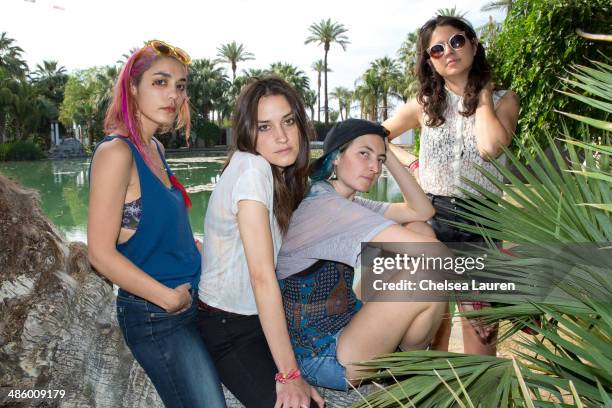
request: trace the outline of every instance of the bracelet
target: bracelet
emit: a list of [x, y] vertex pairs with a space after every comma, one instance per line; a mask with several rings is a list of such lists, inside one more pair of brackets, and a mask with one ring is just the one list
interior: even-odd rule
[[294, 369], [290, 371], [289, 372], [289, 373], [285, 375], [284, 373], [278, 372], [275, 376], [275, 381], [282, 384], [286, 384], [288, 382], [296, 379], [300, 377], [301, 375], [299, 369]]

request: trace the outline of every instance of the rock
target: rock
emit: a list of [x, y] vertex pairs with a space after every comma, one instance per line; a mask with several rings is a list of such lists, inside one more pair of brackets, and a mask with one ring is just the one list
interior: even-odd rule
[[61, 140], [60, 145], [53, 146], [50, 148], [48, 157], [51, 159], [78, 158], [83, 158], [88, 156], [84, 149], [80, 141], [74, 138], [65, 138]]
[[[63, 407], [131, 407], [154, 408], [163, 406], [153, 386], [125, 344], [117, 324], [115, 313], [115, 296], [112, 283], [92, 270], [87, 259], [87, 245], [77, 242], [65, 243], [41, 209], [37, 192], [23, 188], [0, 174], [0, 405], [18, 407], [58, 406]], [[30, 390], [65, 390], [64, 398], [14, 401], [6, 396], [9, 389]], [[359, 399], [359, 394], [320, 389], [328, 407], [345, 407]], [[227, 391], [226, 396], [229, 408], [243, 406]]]

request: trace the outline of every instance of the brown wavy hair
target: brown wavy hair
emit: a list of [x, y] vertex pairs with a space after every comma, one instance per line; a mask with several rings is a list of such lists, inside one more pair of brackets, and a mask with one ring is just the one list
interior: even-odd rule
[[479, 93], [491, 79], [491, 68], [486, 59], [484, 47], [479, 41], [473, 28], [464, 19], [447, 16], [437, 16], [424, 24], [419, 30], [417, 44], [417, 59], [416, 68], [418, 80], [420, 85], [417, 97], [418, 103], [422, 105], [427, 118], [426, 125], [432, 127], [440, 126], [445, 123], [444, 112], [447, 106], [444, 78], [436, 72], [432, 65], [427, 51], [431, 36], [436, 27], [443, 26], [451, 26], [464, 32], [467, 38], [472, 44], [477, 43], [477, 50], [468, 75], [468, 81], [464, 91], [463, 100], [464, 111], [458, 112], [467, 118], [475, 113], [478, 102]]
[[276, 75], [270, 75], [259, 78], [253, 78], [242, 90], [237, 99], [232, 120], [232, 134], [233, 140], [228, 157], [223, 168], [226, 168], [236, 150], [258, 155], [256, 151], [257, 140], [258, 106], [261, 97], [276, 95], [284, 96], [291, 107], [299, 132], [299, 152], [295, 163], [282, 169], [271, 164], [274, 183], [274, 194], [273, 213], [283, 234], [288, 230], [290, 219], [292, 214], [304, 197], [308, 187], [308, 169], [310, 154], [310, 140], [313, 140], [314, 131], [310, 122], [307, 117], [303, 102], [293, 87]]

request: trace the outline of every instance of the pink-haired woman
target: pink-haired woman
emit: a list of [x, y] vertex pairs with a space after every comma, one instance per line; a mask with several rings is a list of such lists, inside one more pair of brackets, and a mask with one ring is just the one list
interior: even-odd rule
[[185, 191], [171, 171], [164, 157], [163, 146], [153, 137], [157, 131], [189, 126], [189, 111], [186, 90], [189, 57], [183, 50], [155, 40], [148, 42], [131, 56], [121, 70], [105, 120], [105, 131], [108, 135], [97, 147], [91, 164], [88, 230], [89, 258], [93, 266], [103, 275], [120, 287], [117, 299], [117, 317], [126, 343], [151, 380], [165, 405], [171, 407], [224, 407], [225, 403], [220, 383], [212, 361], [197, 330], [197, 304], [194, 300], [194, 289], [197, 285], [201, 269], [201, 255], [195, 244], [187, 213], [191, 204]]

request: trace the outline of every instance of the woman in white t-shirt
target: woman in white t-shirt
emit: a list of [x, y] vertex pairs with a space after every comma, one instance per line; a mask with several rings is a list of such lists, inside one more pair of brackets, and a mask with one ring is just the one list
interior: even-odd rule
[[199, 316], [200, 332], [213, 358], [222, 382], [246, 407], [309, 407], [311, 398], [322, 408], [323, 402], [317, 391], [302, 379], [290, 342], [282, 306], [282, 299], [275, 273], [275, 265], [283, 234], [287, 231], [291, 215], [305, 195], [308, 179], [309, 143], [312, 133], [302, 101], [291, 86], [275, 75], [254, 80], [243, 89], [236, 103], [232, 132], [235, 141], [219, 180], [210, 198], [204, 224], [205, 233], [202, 272], [199, 288], [200, 309]]

